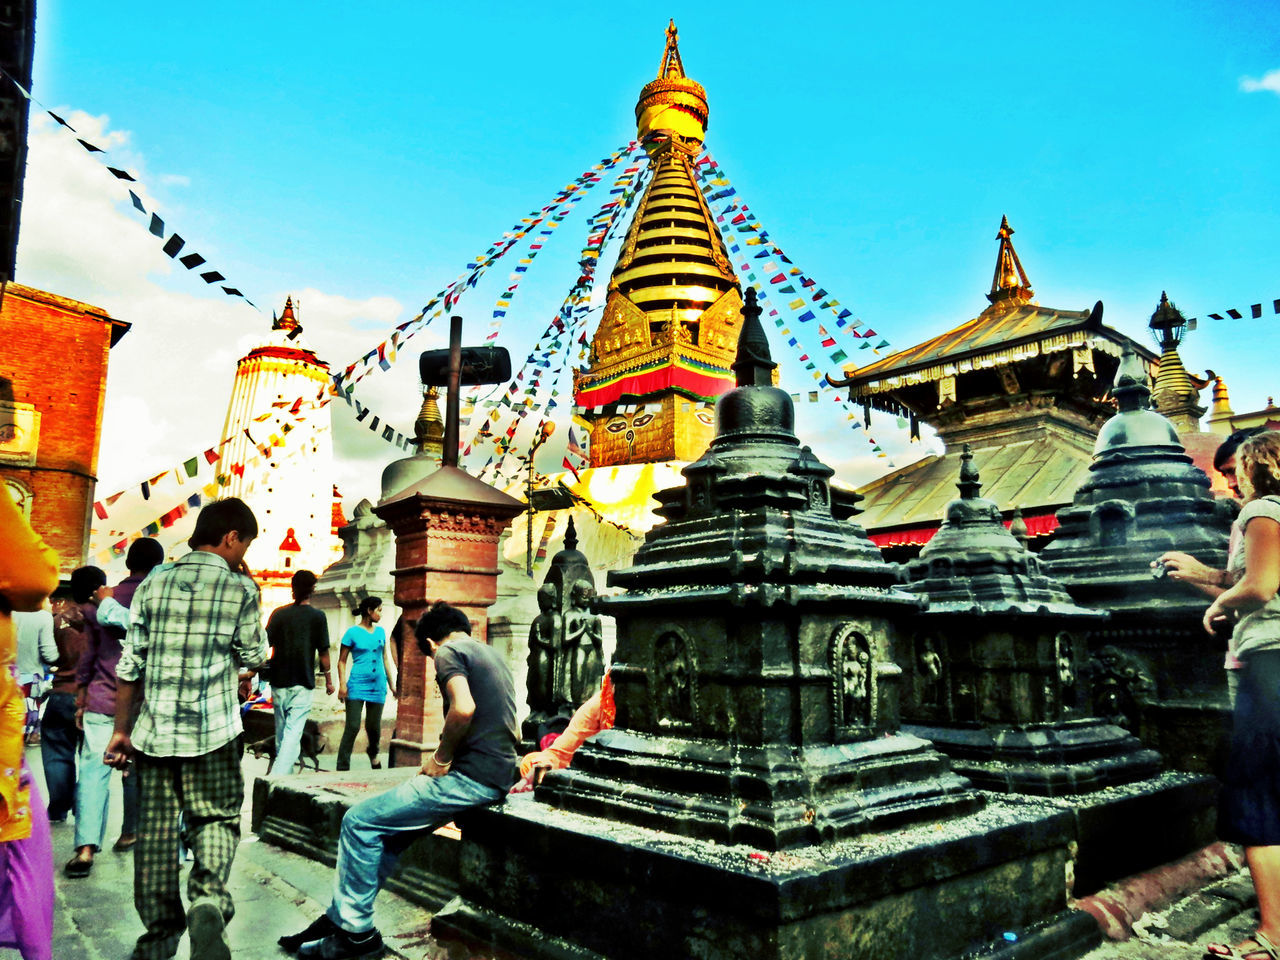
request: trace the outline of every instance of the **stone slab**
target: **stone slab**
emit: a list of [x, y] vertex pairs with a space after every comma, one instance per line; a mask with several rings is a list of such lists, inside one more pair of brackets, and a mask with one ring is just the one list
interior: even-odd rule
[[1067, 867], [1073, 820], [1065, 811], [996, 806], [965, 817], [780, 853], [673, 836], [645, 828], [557, 810], [528, 797], [514, 797], [501, 807], [472, 812], [463, 821], [460, 895], [433, 922], [433, 935], [492, 944], [535, 959], [604, 956], [620, 960], [658, 956], [796, 958], [848, 958], [852, 960], [926, 960], [959, 956], [1000, 940], [1005, 932], [1036, 928], [1065, 911]]
[[1117, 880], [1175, 860], [1214, 842], [1218, 783], [1212, 776], [1168, 771], [1152, 778], [1077, 796], [1053, 798], [988, 793], [989, 803], [1054, 809], [1069, 813], [1074, 821], [1074, 839], [1078, 847], [1073, 892], [1076, 897], [1088, 895]]

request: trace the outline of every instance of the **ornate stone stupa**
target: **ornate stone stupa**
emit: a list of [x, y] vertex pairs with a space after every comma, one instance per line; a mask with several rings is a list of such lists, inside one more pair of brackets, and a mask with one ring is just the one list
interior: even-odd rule
[[663, 523], [651, 530], [631, 567], [609, 575], [626, 593], [601, 599], [597, 606], [617, 619], [618, 644], [610, 674], [615, 693], [616, 725], [583, 744], [568, 769], [551, 771], [535, 792], [468, 815], [462, 834], [460, 897], [435, 914], [431, 932], [438, 938], [464, 937], [536, 957], [642, 958], [668, 956], [906, 960], [967, 955], [1004, 931], [1029, 930], [1063, 955], [1093, 921], [1065, 911], [1065, 874], [1074, 821], [1062, 812], [1029, 805], [988, 807], [929, 742], [898, 729], [900, 668], [893, 659], [899, 624], [921, 608], [853, 519], [857, 497], [830, 486], [831, 471], [796, 439], [791, 397], [771, 384], [773, 366], [751, 290], [747, 291], [733, 390], [718, 401], [718, 432], [704, 456], [684, 470], [686, 485], [661, 493]]
[[1063, 583], [1077, 603], [1111, 612], [1111, 621], [1094, 632], [1091, 647], [1095, 660], [1094, 713], [1119, 720], [1177, 767], [1208, 770], [1226, 701], [1221, 648], [1206, 639], [1200, 622], [1207, 600], [1193, 588], [1159, 576], [1151, 564], [1166, 550], [1182, 550], [1215, 567], [1224, 567], [1229, 530], [1237, 505], [1211, 496], [1209, 477], [1192, 463], [1170, 421], [1151, 408], [1151, 391], [1143, 365], [1134, 351], [1125, 351], [1112, 392], [1119, 410], [1100, 430], [1087, 480], [1076, 491], [1073, 503], [1059, 512], [1059, 533], [1041, 554], [1051, 574]]
[[958, 498], [949, 505], [940, 531], [907, 566], [909, 590], [930, 600], [899, 655], [908, 677], [903, 711], [907, 729], [934, 743], [951, 758], [955, 769], [985, 789], [1052, 796], [1082, 793], [1148, 776], [1159, 768], [1159, 757], [1122, 729], [1089, 716], [1087, 634], [1107, 614], [1079, 607], [1003, 524], [997, 504], [979, 495], [981, 483], [967, 447], [962, 456]]

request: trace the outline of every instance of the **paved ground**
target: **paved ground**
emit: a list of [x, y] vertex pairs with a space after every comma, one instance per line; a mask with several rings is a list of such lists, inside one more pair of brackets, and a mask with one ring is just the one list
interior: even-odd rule
[[[231, 884], [238, 911], [227, 931], [235, 960], [283, 960], [275, 938], [303, 927], [329, 903], [332, 869], [259, 841], [248, 832], [249, 806], [246, 798], [244, 840], [237, 855]], [[73, 826], [69, 823], [53, 827], [57, 896], [53, 952], [54, 960], [126, 960], [141, 928], [132, 904], [132, 854], [101, 853], [89, 878], [74, 881], [62, 875], [61, 866], [73, 854]], [[1209, 885], [1138, 922], [1133, 939], [1110, 942], [1088, 954], [1084, 960], [1199, 960], [1209, 940], [1236, 942], [1248, 935], [1255, 921], [1252, 889], [1246, 873], [1241, 873]], [[421, 908], [385, 892], [377, 901], [377, 922], [393, 951], [388, 955], [409, 960], [475, 960], [469, 954], [450, 951], [433, 941], [426, 932], [429, 915]], [[114, 781], [107, 845], [118, 836], [121, 815], [118, 777]], [[266, 771], [266, 761], [247, 756], [244, 765], [246, 784]], [[185, 940], [179, 949], [178, 960], [189, 958]], [[29, 752], [39, 775], [39, 749]], [[17, 954], [0, 950], [0, 960], [7, 960]]]
[[[245, 835], [234, 864], [231, 887], [238, 910], [227, 931], [235, 960], [283, 960], [286, 956], [276, 944], [277, 937], [303, 928], [328, 905], [333, 874], [330, 868], [263, 843], [248, 832], [250, 785], [254, 776], [265, 774], [267, 761], [247, 757], [244, 763], [247, 790], [243, 818]], [[141, 929], [132, 901], [132, 855], [112, 853], [109, 848], [119, 834], [121, 811], [119, 777], [113, 778], [112, 810], [107, 833], [107, 851], [98, 855], [90, 877], [70, 880], [61, 873], [61, 866], [74, 854], [73, 823], [53, 825], [56, 897], [53, 954], [54, 960], [126, 960]], [[384, 892], [376, 904], [376, 921], [392, 948], [390, 956], [419, 960], [444, 960], [451, 955], [429, 938], [425, 930], [430, 917], [420, 907]], [[177, 955], [180, 960], [188, 960], [188, 947], [184, 939]], [[38, 776], [39, 749], [29, 751]]]

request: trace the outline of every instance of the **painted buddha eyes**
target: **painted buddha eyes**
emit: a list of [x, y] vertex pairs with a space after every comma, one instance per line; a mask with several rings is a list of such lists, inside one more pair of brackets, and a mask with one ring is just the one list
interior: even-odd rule
[[654, 419], [654, 415], [649, 413], [644, 413], [635, 417], [632, 424], [633, 427], [638, 428], [643, 427]]
[[615, 418], [606, 425], [606, 429], [611, 433], [620, 433], [628, 428], [627, 422], [623, 419], [619, 418]]

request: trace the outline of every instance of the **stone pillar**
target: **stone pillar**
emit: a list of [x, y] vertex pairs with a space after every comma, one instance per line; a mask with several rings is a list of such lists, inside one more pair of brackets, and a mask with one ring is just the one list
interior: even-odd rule
[[[375, 507], [373, 512], [388, 524], [395, 535], [394, 602], [408, 618], [415, 619], [432, 603], [442, 599], [466, 612], [471, 621], [473, 637], [487, 643], [487, 612], [497, 596], [498, 539], [513, 517], [524, 509], [524, 504], [453, 466], [445, 466]], [[395, 734], [390, 747], [391, 766], [419, 765], [423, 754], [436, 746], [443, 721], [441, 699], [434, 681], [434, 670], [414, 644], [406, 644], [401, 667], [401, 690]]]

